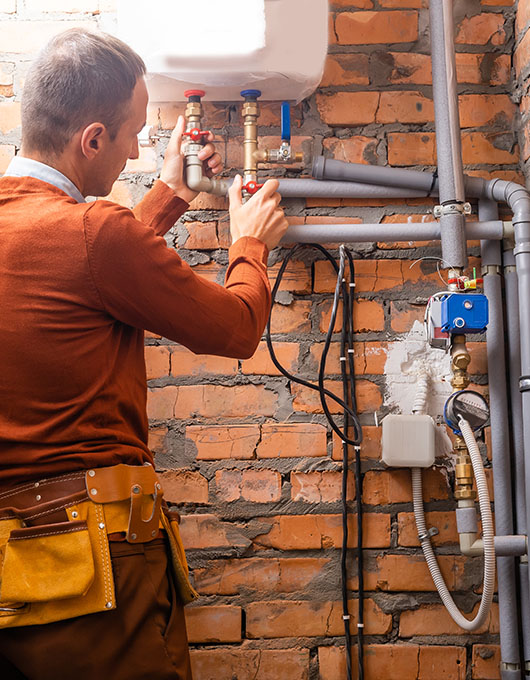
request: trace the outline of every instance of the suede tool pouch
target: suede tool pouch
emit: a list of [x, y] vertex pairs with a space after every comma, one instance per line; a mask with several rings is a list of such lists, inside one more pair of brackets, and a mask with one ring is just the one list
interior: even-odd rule
[[87, 522], [83, 521], [71, 521], [12, 530], [6, 545], [0, 585], [0, 602], [33, 603], [67, 599], [85, 594], [94, 580], [95, 570]]

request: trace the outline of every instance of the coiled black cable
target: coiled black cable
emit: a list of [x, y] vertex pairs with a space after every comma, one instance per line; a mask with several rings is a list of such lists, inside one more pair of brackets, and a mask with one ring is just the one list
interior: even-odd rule
[[[364, 590], [362, 540], [362, 480], [360, 454], [360, 446], [362, 439], [362, 429], [356, 411], [354, 359], [353, 354], [353, 312], [355, 277], [354, 261], [350, 251], [343, 246], [340, 247], [340, 261], [339, 266], [327, 250], [318, 244], [310, 244], [306, 246], [298, 245], [287, 253], [280, 267], [272, 292], [272, 306], [266, 330], [266, 341], [272, 361], [278, 370], [290, 380], [311, 389], [318, 391], [324, 412], [330, 425], [342, 442], [342, 525], [343, 531], [341, 553], [341, 587], [347, 661], [347, 679], [352, 680], [351, 634], [347, 592], [348, 509], [347, 498], [349, 465], [348, 446], [353, 446], [355, 453], [355, 473], [357, 529], [358, 601], [357, 645], [358, 649], [358, 680], [364, 680], [363, 636], [364, 622]], [[281, 365], [275, 354], [271, 338], [271, 326], [272, 308], [287, 265], [296, 253], [308, 247], [314, 248], [324, 255], [332, 265], [337, 275], [330, 320], [319, 366], [317, 385], [293, 375]], [[342, 400], [324, 387], [325, 369], [341, 298], [343, 305], [343, 319], [341, 333], [341, 375], [343, 390]], [[342, 429], [335, 421], [326, 402], [328, 398], [341, 405], [343, 412], [343, 424]], [[348, 286], [344, 276], [347, 258], [351, 282]], [[350, 427], [353, 427], [353, 438], [349, 436]]]

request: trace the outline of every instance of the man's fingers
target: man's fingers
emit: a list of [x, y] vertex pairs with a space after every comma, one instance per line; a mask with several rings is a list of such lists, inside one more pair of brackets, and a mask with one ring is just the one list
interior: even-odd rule
[[242, 176], [237, 174], [229, 190], [229, 200], [231, 208], [236, 208], [242, 206], [242, 198], [241, 194], [242, 186]]
[[199, 159], [204, 161], [215, 155], [215, 146], [211, 143], [207, 143], [201, 150], [198, 154]]
[[277, 179], [268, 179], [260, 190], [263, 199], [273, 195], [277, 191], [279, 187], [279, 183]]

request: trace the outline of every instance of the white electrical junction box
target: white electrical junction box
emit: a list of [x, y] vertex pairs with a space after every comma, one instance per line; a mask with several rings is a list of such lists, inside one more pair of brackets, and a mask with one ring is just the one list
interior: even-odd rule
[[386, 416], [382, 422], [382, 460], [387, 466], [402, 467], [429, 467], [434, 464], [435, 456], [435, 425], [433, 419], [428, 415], [398, 415], [392, 414]]
[[166, 102], [185, 101], [184, 91], [197, 88], [206, 91], [205, 100], [224, 101], [241, 101], [240, 90], [257, 89], [262, 92], [262, 100], [286, 100], [299, 102], [314, 91], [322, 78], [328, 45], [328, 0], [196, 0], [192, 3], [181, 0], [157, 0], [155, 20], [145, 0], [118, 0], [117, 35], [140, 54], [147, 66], [147, 83], [151, 102]]

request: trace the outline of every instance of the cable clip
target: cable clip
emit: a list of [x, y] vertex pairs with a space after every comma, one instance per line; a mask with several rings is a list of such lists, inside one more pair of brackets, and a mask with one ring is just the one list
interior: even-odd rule
[[364, 623], [357, 623], [357, 628], [359, 629], [363, 629], [364, 627]]
[[350, 620], [351, 616], [349, 615], [343, 615], [343, 620]]
[[530, 377], [529, 375], [525, 375], [520, 377], [519, 382], [519, 391], [522, 392], [529, 391], [530, 389]]
[[434, 536], [439, 534], [439, 530], [435, 527], [430, 527], [427, 531], [421, 534], [418, 534], [418, 538], [420, 542], [420, 543]]

